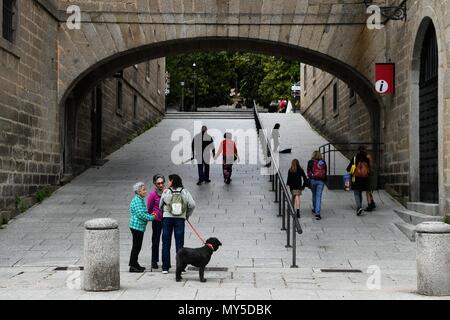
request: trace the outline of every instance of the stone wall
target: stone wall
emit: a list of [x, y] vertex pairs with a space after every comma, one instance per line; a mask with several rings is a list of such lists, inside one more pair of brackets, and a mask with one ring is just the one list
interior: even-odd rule
[[[65, 68], [71, 68], [70, 64], [62, 65], [58, 63], [58, 13], [55, 7], [56, 1], [52, 0], [17, 1], [14, 39], [12, 43], [3, 38], [0, 32], [0, 225], [18, 213], [16, 208], [18, 198], [29, 206], [33, 201], [29, 196], [35, 194], [41, 187], [49, 185], [59, 185], [63, 172], [62, 164], [63, 146], [62, 128], [64, 120], [58, 100], [57, 84], [61, 70]], [[130, 136], [150, 122], [160, 118], [164, 112], [165, 98], [164, 94], [165, 60], [160, 59], [125, 68], [123, 78], [123, 109], [120, 114], [116, 112], [116, 78], [109, 78], [102, 81], [103, 99], [102, 157], [106, 156], [117, 149], [127, 141]], [[77, 174], [92, 164], [91, 94], [88, 94], [79, 108], [75, 118], [69, 119], [77, 123], [75, 132], [76, 151], [73, 155]], [[134, 96], [137, 97], [137, 113], [134, 115]], [[2, 27], [2, 18], [0, 14], [0, 31]]]
[[[307, 78], [306, 82], [308, 87], [305, 91], [302, 87], [301, 108], [301, 112], [315, 128], [331, 142], [371, 142], [371, 132], [370, 117], [367, 109], [364, 104], [358, 96], [346, 83], [319, 69], [302, 64], [301, 67], [301, 83], [305, 83], [304, 79], [306, 70]], [[337, 109], [334, 111], [334, 86], [337, 85]]]
[[[384, 153], [381, 161], [383, 179], [386, 183], [387, 190], [403, 202], [419, 200], [418, 191], [420, 183], [418, 145], [419, 136], [418, 129], [419, 116], [418, 85], [419, 63], [421, 46], [420, 35], [423, 30], [423, 21], [430, 19], [436, 28], [439, 50], [439, 172], [440, 210], [442, 214], [450, 213], [450, 137], [449, 108], [450, 94], [448, 66], [449, 58], [447, 52], [450, 45], [450, 19], [443, 14], [450, 9], [449, 4], [439, 0], [409, 1], [408, 8], [408, 17], [406, 21], [389, 21], [382, 30], [365, 30], [354, 45], [352, 64], [374, 82], [375, 63], [392, 62], [396, 64], [396, 95], [383, 97], [384, 108], [381, 112], [380, 130]], [[350, 107], [347, 86], [332, 75], [318, 71], [315, 81], [312, 76], [312, 67], [308, 67], [306, 85], [302, 94], [302, 111], [308, 120], [331, 141], [341, 140], [352, 141], [366, 140], [370, 136], [367, 131], [368, 114], [358, 97], [354, 105]], [[339, 81], [339, 114], [332, 114], [332, 84]], [[322, 119], [321, 98], [324, 94], [326, 98], [326, 120]], [[302, 83], [304, 83], [304, 70], [302, 69]], [[349, 125], [356, 122], [360, 127]], [[399, 4], [394, 1], [390, 1], [391, 4]]]
[[58, 24], [45, 9], [34, 1], [17, 1], [17, 13], [15, 23], [16, 30], [13, 43], [9, 42], [1, 37], [0, 42], [0, 211], [4, 208], [14, 206], [16, 197], [34, 193], [40, 185], [54, 184], [58, 182], [60, 157], [59, 122], [57, 103], [57, 40]]
[[[163, 86], [165, 77], [165, 59], [154, 60], [125, 69], [121, 79], [112, 77], [105, 79], [100, 85], [102, 96], [102, 141], [101, 156], [105, 157], [123, 146], [135, 132], [151, 122], [155, 122], [164, 115], [164, 90]], [[78, 108], [77, 113], [73, 173], [78, 174], [92, 165], [92, 110], [94, 97], [91, 92]], [[122, 83], [122, 110], [117, 110], [118, 92], [117, 87], [119, 82]]]

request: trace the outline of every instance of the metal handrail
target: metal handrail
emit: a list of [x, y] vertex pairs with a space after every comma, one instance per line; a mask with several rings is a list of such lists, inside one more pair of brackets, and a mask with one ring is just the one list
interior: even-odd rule
[[[379, 184], [379, 178], [381, 171], [381, 159], [383, 151], [384, 143], [362, 142], [355, 143], [349, 142], [332, 142], [324, 145], [319, 148], [319, 150], [325, 160], [328, 158], [328, 175], [331, 176], [332, 168], [335, 176], [336, 174], [336, 153], [342, 153], [345, 155], [346, 152], [355, 152], [359, 148], [351, 148], [351, 146], [371, 146], [372, 149], [369, 148], [368, 151], [376, 153], [374, 161], [377, 165], [376, 164], [377, 172], [377, 184]], [[332, 152], [334, 157], [333, 162], [331, 162], [331, 158]], [[341, 149], [335, 146], [346, 146]]]
[[[296, 255], [297, 243], [296, 234], [303, 234], [303, 231], [296, 213], [285, 182], [280, 170], [279, 164], [272, 155], [274, 154], [270, 144], [270, 142], [265, 132], [262, 127], [262, 123], [257, 108], [256, 102], [254, 102], [254, 113], [256, 125], [259, 137], [261, 129], [264, 139], [263, 143], [267, 146], [267, 150], [271, 159], [272, 165], [276, 168], [270, 176], [270, 182], [272, 182], [272, 189], [275, 193], [275, 203], [279, 204], [279, 209], [278, 216], [282, 218], [282, 231], [286, 231], [287, 243], [286, 248], [293, 248], [292, 264], [291, 268], [298, 268], [296, 261]], [[292, 219], [292, 246], [290, 245], [291, 227], [291, 217]], [[266, 149], [263, 156], [267, 157]], [[287, 203], [287, 211], [286, 209], [286, 202]], [[286, 210], [288, 214], [286, 216]]]

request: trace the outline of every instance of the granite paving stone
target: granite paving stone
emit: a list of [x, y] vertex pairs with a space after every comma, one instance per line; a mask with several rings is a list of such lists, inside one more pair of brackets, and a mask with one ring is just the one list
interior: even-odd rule
[[[292, 268], [292, 249], [286, 248], [286, 233], [281, 230], [282, 223], [268, 177], [261, 175], [261, 165], [248, 163], [235, 165], [232, 185], [224, 185], [220, 165], [211, 166], [211, 184], [197, 187], [197, 167], [191, 164], [176, 165], [170, 160], [171, 150], [177, 144], [169, 139], [175, 129], [186, 129], [193, 133], [194, 121], [203, 121], [209, 128], [224, 131], [232, 129], [255, 129], [255, 123], [251, 120], [198, 119], [178, 120], [167, 119], [106, 158], [108, 162], [102, 167], [87, 170], [78, 177], [55, 192], [53, 196], [11, 221], [6, 228], [0, 230], [0, 299], [148, 299], [152, 300], [169, 299], [224, 299], [228, 300], [313, 299], [421, 299], [425, 297], [415, 295], [415, 246], [393, 224], [400, 221], [393, 210], [402, 207], [383, 190], [374, 194], [379, 206], [377, 211], [359, 217], [355, 215], [353, 193], [325, 190], [323, 200], [323, 221], [316, 221], [311, 213], [311, 192], [306, 190], [302, 197], [301, 224], [305, 233], [297, 236], [297, 268]], [[154, 173], [178, 173], [196, 201], [196, 209], [190, 220], [204, 238], [216, 235], [224, 244], [212, 257], [209, 267], [227, 267], [226, 272], [206, 271], [207, 284], [199, 283], [197, 271], [188, 271], [180, 283], [175, 282], [174, 267], [168, 275], [163, 275], [160, 269], [150, 272], [151, 226], [147, 228], [139, 261], [149, 269], [143, 274], [132, 274], [127, 272], [131, 241], [128, 207], [133, 196], [132, 185], [139, 181], [150, 183]], [[84, 221], [91, 219], [109, 217], [119, 221], [120, 240], [121, 290], [110, 293], [87, 293], [70, 285], [74, 274], [82, 278], [83, 271], [54, 271], [55, 267], [83, 266]], [[271, 129], [275, 123], [281, 123], [281, 145], [293, 147], [292, 155], [280, 155], [280, 168], [286, 177], [291, 160], [296, 156], [305, 167], [312, 152], [327, 142], [298, 114], [261, 114], [264, 126]], [[370, 291], [366, 285], [368, 266], [379, 266], [382, 274], [382, 289]], [[197, 248], [203, 244], [186, 224], [184, 245]], [[322, 268], [362, 269], [363, 274], [323, 274]], [[345, 170], [347, 159], [338, 154], [339, 172]], [[147, 158], [151, 150], [158, 150], [157, 157]], [[175, 253], [172, 249], [171, 260], [175, 266]]]

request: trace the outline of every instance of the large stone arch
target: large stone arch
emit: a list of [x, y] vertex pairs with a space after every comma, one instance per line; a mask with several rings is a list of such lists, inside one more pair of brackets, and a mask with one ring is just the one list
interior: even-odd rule
[[[82, 14], [81, 30], [70, 30], [62, 18], [58, 38], [58, 101], [61, 119], [65, 118], [64, 112], [67, 100], [73, 105], [73, 100], [83, 96], [101, 79], [133, 64], [175, 53], [218, 50], [230, 50], [251, 51], [291, 58], [327, 71], [344, 81], [358, 93], [370, 113], [373, 142], [380, 142], [380, 111], [384, 102], [374, 94], [370, 79], [373, 75], [373, 63], [384, 53], [384, 47], [375, 44], [383, 40], [384, 33], [371, 33], [366, 30], [366, 5], [322, 3], [318, 4], [291, 0], [228, 0], [206, 0], [192, 1], [170, 0], [159, 1], [131, 0], [126, 3], [99, 1], [88, 4], [82, 1], [69, 1], [61, 0], [59, 9], [64, 11], [67, 4], [79, 4]], [[64, 140], [64, 123], [61, 121], [61, 136]]]
[[420, 63], [422, 47], [427, 29], [430, 24], [433, 24], [436, 32], [438, 48], [438, 57], [439, 61], [438, 72], [438, 138], [439, 143], [438, 147], [439, 197], [439, 206], [442, 215], [446, 210], [445, 169], [445, 155], [444, 151], [445, 145], [444, 122], [445, 106], [445, 102], [449, 95], [445, 93], [444, 83], [447, 76], [447, 60], [445, 44], [445, 35], [442, 21], [440, 21], [439, 16], [435, 11], [433, 6], [426, 1], [423, 2], [419, 17], [416, 17], [416, 23], [413, 28], [413, 38], [411, 42], [413, 45], [411, 55], [410, 93], [410, 126], [409, 130], [410, 142], [410, 200], [414, 202], [419, 201], [420, 196], [419, 185], [420, 187], [419, 166], [419, 100]]
[[73, 80], [61, 97], [60, 106], [64, 107], [69, 97], [82, 97], [96, 86], [98, 82], [122, 69], [135, 64], [173, 54], [200, 51], [219, 51], [223, 50], [236, 51], [248, 51], [279, 56], [300, 61], [321, 69], [335, 76], [345, 82], [356, 91], [364, 102], [372, 119], [372, 133], [374, 141], [379, 141], [379, 113], [382, 103], [381, 99], [374, 93], [372, 82], [353, 67], [328, 55], [306, 48], [290, 45], [268, 40], [246, 38], [198, 37], [200, 38], [183, 39], [164, 41], [145, 45], [122, 52], [117, 53], [91, 66], [79, 74], [77, 78]]

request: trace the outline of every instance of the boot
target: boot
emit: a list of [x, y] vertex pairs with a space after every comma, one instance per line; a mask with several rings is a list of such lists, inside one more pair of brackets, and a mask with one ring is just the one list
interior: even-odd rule
[[300, 209], [295, 210], [297, 211], [297, 218], [300, 219], [301, 217], [300, 213]]

